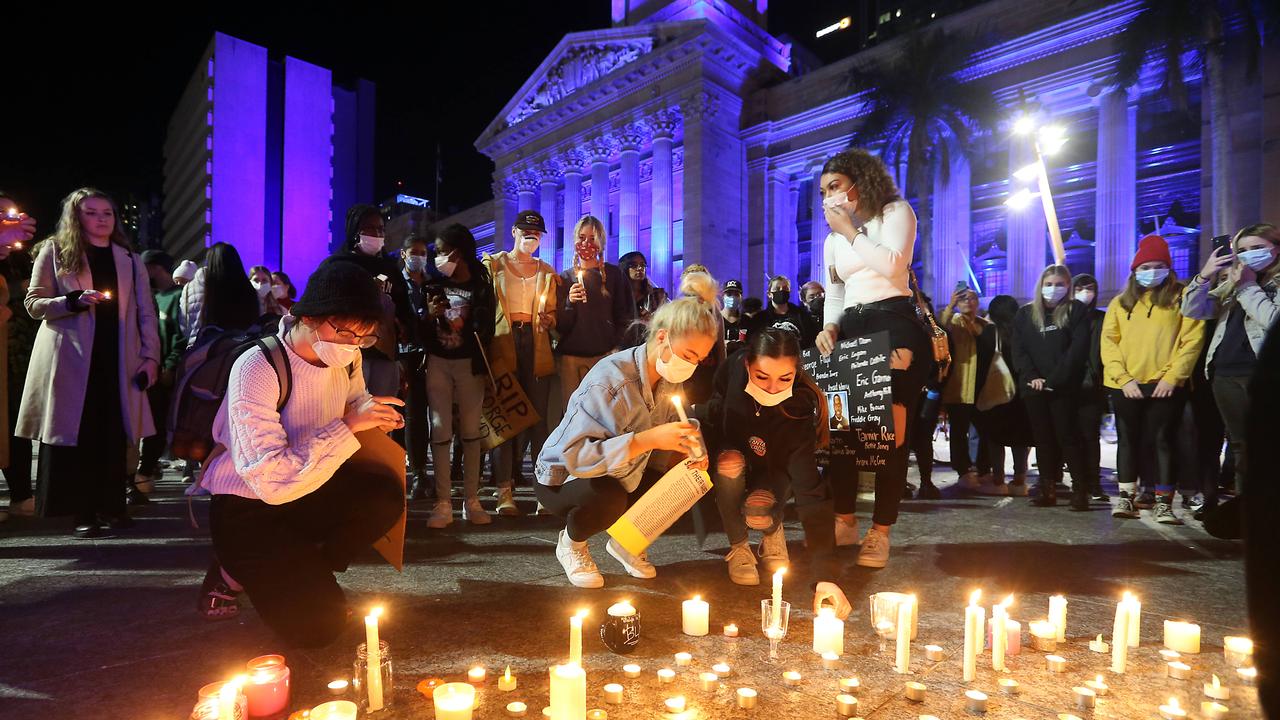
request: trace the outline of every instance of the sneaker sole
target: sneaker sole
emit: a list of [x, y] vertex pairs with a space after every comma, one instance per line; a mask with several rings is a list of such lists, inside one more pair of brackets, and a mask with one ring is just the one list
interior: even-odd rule
[[646, 574], [642, 571], [637, 569], [621, 557], [619, 552], [615, 551], [612, 541], [606, 544], [606, 552], [622, 565], [627, 574], [638, 579], [652, 579], [657, 576], [656, 569], [649, 574]]
[[730, 580], [735, 584], [741, 586], [758, 586], [760, 583], [760, 579], [757, 575], [754, 579], [750, 578], [738, 578], [730, 575]]
[[856, 561], [856, 566], [874, 569], [882, 569], [887, 566], [887, 561], [881, 561], [865, 560], [860, 557]]

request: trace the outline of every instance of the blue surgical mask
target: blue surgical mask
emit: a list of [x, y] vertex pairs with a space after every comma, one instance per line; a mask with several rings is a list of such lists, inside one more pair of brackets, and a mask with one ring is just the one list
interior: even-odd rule
[[405, 262], [407, 269], [411, 272], [419, 273], [424, 271], [426, 268], [426, 256], [416, 255], [409, 255], [405, 257]]
[[1150, 288], [1160, 285], [1168, 276], [1170, 272], [1168, 268], [1158, 268], [1160, 269], [1136, 270], [1135, 277], [1138, 283], [1146, 288]]
[[1256, 249], [1236, 253], [1240, 261], [1254, 271], [1262, 271], [1271, 265], [1274, 261], [1275, 257], [1272, 249], [1264, 248]]
[[1066, 296], [1068, 289], [1064, 286], [1053, 285], [1055, 286], [1042, 286], [1041, 291], [1043, 299], [1048, 302], [1052, 303], [1056, 303], [1060, 301]]
[[737, 309], [739, 302], [739, 297], [727, 295], [724, 298], [724, 309], [731, 310]]

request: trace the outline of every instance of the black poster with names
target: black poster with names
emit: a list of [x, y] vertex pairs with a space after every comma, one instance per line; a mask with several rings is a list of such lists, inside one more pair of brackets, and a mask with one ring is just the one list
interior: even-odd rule
[[889, 452], [894, 447], [896, 437], [892, 411], [890, 360], [891, 347], [888, 333], [884, 331], [841, 341], [829, 357], [823, 358], [815, 348], [802, 351], [802, 365], [827, 396], [827, 422], [831, 432], [831, 441], [827, 456], [853, 456], [859, 469], [872, 471], [886, 465]]

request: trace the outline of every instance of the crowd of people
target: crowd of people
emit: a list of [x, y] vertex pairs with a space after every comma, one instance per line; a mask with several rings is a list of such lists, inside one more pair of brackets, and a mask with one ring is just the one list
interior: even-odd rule
[[[397, 487], [353, 464], [364, 432], [388, 432], [404, 447], [410, 500], [428, 505], [427, 528], [494, 522], [482, 490], [487, 463], [493, 513], [515, 517], [536, 508], [518, 501], [516, 487], [532, 484], [537, 512], [563, 517], [555, 552], [569, 583], [590, 589], [605, 585], [587, 542], [607, 530], [656, 479], [683, 460], [714, 475], [714, 498], [728, 543], [727, 575], [748, 586], [790, 560], [782, 520], [793, 499], [818, 597], [848, 609], [836, 580], [843, 546], [858, 545], [857, 566], [885, 568], [902, 499], [941, 497], [933, 478], [933, 442], [943, 418], [961, 491], [1029, 497], [1035, 506], [1054, 506], [1069, 471], [1071, 510], [1110, 501], [1113, 516], [1180, 524], [1176, 495], [1190, 512], [1209, 512], [1224, 495], [1239, 496], [1248, 463], [1249, 381], [1275, 317], [1280, 230], [1268, 224], [1244, 227], [1185, 282], [1174, 274], [1168, 244], [1156, 234], [1141, 239], [1124, 291], [1099, 308], [1097, 279], [1056, 264], [1045, 268], [1028, 304], [1004, 294], [986, 299], [962, 280], [935, 317], [912, 272], [917, 217], [879, 158], [857, 149], [840, 152], [825, 164], [818, 188], [830, 232], [823, 246], [823, 275], [794, 290], [791, 277], [771, 277], [766, 299], [746, 298], [741, 280], [717, 281], [704, 265], [687, 265], [671, 295], [650, 282], [646, 257], [634, 251], [608, 263], [606, 224], [588, 214], [575, 223], [572, 255], [561, 272], [537, 256], [548, 230], [538, 211], [521, 210], [510, 229], [510, 250], [481, 255], [469, 229], [453, 223], [387, 247], [384, 218], [374, 205], [351, 207], [337, 249], [307, 280], [300, 298], [288, 275], [263, 266], [246, 268], [234, 246], [215, 243], [195, 262], [131, 248], [109, 196], [88, 187], [69, 194], [53, 231], [32, 248], [38, 225], [0, 194], [0, 257], [8, 332], [6, 480], [10, 515], [70, 516], [75, 537], [98, 538], [130, 527], [129, 505], [150, 502], [193, 351], [226, 336], [253, 340], [232, 363], [210, 432], [213, 453], [185, 463], [193, 493], [209, 493], [213, 554], [199, 606], [209, 618], [234, 615], [243, 591], [272, 628], [300, 644], [324, 644], [349, 620], [335, 574], [397, 521], [404, 500]], [[895, 439], [875, 477], [870, 528], [858, 530], [859, 448], [815, 461], [848, 421], [801, 365], [806, 348], [829, 356], [842, 340], [887, 333]], [[524, 393], [531, 420], [505, 433], [486, 422], [484, 397], [500, 383]], [[1115, 416], [1118, 498], [1104, 492], [1099, 447], [1105, 418]], [[655, 563], [610, 539], [605, 550], [631, 577], [653, 578]], [[692, 419], [679, 419], [669, 397], [680, 393]], [[907, 483], [911, 453], [915, 453], [920, 485]], [[1039, 473], [1028, 474], [1032, 446]]]

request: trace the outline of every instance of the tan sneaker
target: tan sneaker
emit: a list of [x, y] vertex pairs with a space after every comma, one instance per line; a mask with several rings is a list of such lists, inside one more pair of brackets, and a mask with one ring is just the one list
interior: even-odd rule
[[427, 522], [427, 527], [434, 529], [441, 529], [446, 527], [453, 522], [453, 513], [451, 504], [449, 500], [445, 499], [437, 502], [434, 506]]
[[746, 541], [732, 546], [726, 558], [730, 580], [735, 584], [747, 586], [755, 586], [760, 584], [760, 577], [755, 556]]
[[512, 487], [508, 486], [503, 486], [498, 489], [498, 503], [496, 509], [498, 514], [502, 516], [513, 517], [520, 517], [522, 513], [514, 500]]
[[463, 509], [463, 519], [474, 525], [487, 525], [492, 523], [492, 517], [485, 511], [478, 498], [472, 497], [464, 502]]
[[780, 526], [772, 533], [763, 535], [759, 547], [760, 560], [769, 574], [776, 572], [780, 567], [786, 567], [789, 563], [789, 558], [784, 529]]
[[859, 539], [858, 532], [858, 525], [856, 516], [846, 516], [851, 519], [842, 519], [842, 516], [837, 515], [835, 522], [835, 537], [837, 546], [849, 546], [858, 544]]
[[857, 566], [872, 568], [882, 568], [886, 566], [889, 557], [890, 545], [889, 535], [874, 529], [869, 530], [863, 540], [856, 562]]

